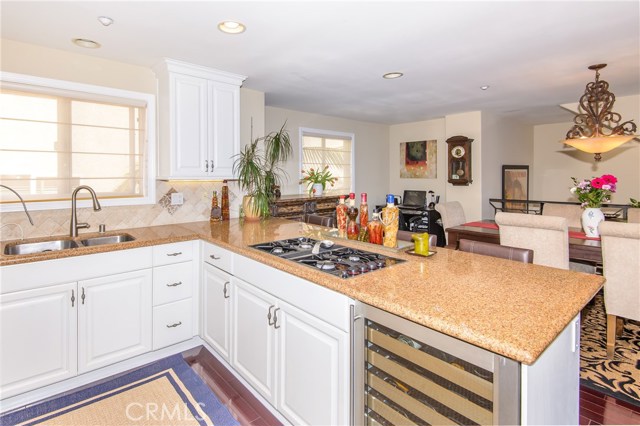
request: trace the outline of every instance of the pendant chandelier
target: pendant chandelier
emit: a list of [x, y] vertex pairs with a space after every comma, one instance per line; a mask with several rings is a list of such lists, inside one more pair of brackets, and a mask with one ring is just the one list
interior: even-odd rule
[[604, 68], [607, 64], [598, 64], [587, 67], [591, 70], [596, 71], [595, 81], [587, 84], [585, 92], [581, 97], [579, 103], [579, 113], [574, 118], [575, 125], [566, 133], [566, 140], [561, 142], [582, 151], [595, 154], [595, 161], [601, 161], [601, 153], [607, 152], [633, 139], [637, 128], [636, 124], [631, 120], [619, 124], [621, 120], [621, 115], [612, 111], [615, 100], [615, 95], [609, 91], [609, 83], [600, 79], [600, 69]]

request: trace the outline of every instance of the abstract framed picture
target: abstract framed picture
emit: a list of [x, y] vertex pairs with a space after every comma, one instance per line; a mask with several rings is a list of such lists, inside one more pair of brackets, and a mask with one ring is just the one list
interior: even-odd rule
[[437, 178], [437, 140], [424, 140], [420, 141], [404, 142], [400, 143], [400, 178]]
[[525, 165], [502, 165], [502, 198], [504, 200], [503, 211], [510, 211], [526, 212], [528, 203], [524, 202], [523, 203], [511, 202], [505, 200], [529, 201], [529, 166]]

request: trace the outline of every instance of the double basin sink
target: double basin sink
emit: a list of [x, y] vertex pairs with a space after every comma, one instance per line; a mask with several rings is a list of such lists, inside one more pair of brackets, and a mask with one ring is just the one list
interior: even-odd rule
[[36, 242], [29, 243], [29, 242], [9, 244], [5, 246], [4, 255], [16, 255], [33, 254], [71, 249], [81, 247], [89, 247], [110, 244], [117, 244], [136, 240], [134, 237], [128, 234], [118, 234], [116, 235], [92, 237], [78, 240], [79, 242], [73, 239], [68, 238], [56, 240]]

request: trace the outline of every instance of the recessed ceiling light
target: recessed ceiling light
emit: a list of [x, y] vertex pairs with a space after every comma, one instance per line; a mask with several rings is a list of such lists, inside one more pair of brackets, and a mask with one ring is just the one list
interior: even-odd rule
[[110, 26], [114, 22], [112, 18], [105, 16], [101, 16], [97, 18], [100, 23], [105, 26]]
[[383, 75], [383, 78], [388, 79], [394, 79], [399, 78], [403, 76], [403, 73], [399, 72], [391, 72]]
[[96, 49], [101, 47], [102, 46], [98, 43], [92, 40], [80, 38], [75, 38], [77, 39], [72, 39], [72, 42], [77, 45], [81, 47], [86, 48]]
[[238, 34], [244, 32], [246, 29], [245, 25], [239, 22], [233, 21], [223, 21], [218, 24], [218, 29], [223, 32], [231, 34]]
[[491, 86], [487, 85], [484, 85], [479, 88], [484, 91], [485, 90], [486, 90]]

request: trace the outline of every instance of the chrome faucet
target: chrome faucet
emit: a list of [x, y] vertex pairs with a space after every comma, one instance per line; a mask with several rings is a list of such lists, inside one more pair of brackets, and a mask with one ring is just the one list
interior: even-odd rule
[[9, 187], [5, 185], [0, 184], [0, 187], [6, 188], [7, 189], [14, 193], [19, 199], [22, 204], [24, 211], [33, 227], [34, 223], [31, 216], [28, 211], [25, 203], [21, 196], [16, 191]]
[[71, 211], [70, 237], [78, 237], [78, 229], [83, 228], [88, 228], [91, 226], [87, 223], [77, 223], [77, 215], [76, 202], [77, 194], [80, 190], [85, 189], [91, 194], [93, 203], [93, 207], [94, 211], [100, 211], [101, 207], [96, 194], [94, 190], [91, 187], [84, 185], [79, 186], [73, 191], [71, 199], [72, 203]]

